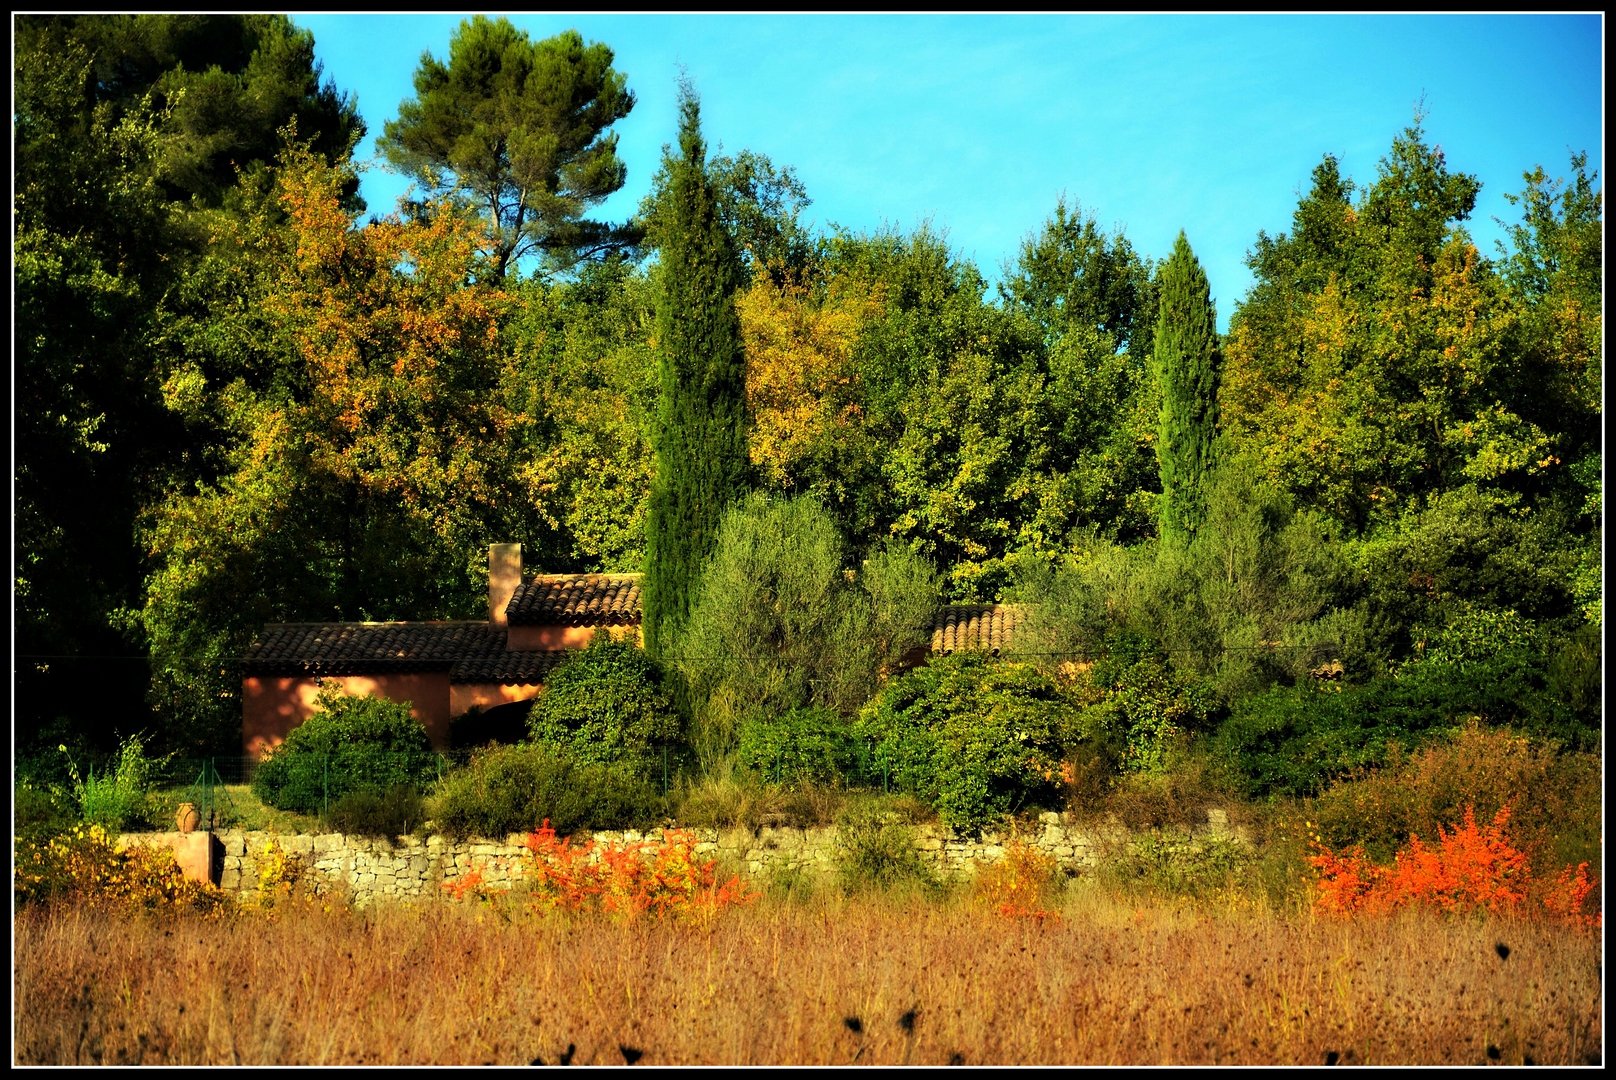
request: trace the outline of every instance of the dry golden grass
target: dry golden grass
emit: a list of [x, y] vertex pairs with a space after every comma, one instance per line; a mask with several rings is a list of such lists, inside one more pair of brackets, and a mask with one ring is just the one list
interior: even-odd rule
[[967, 904], [827, 899], [726, 911], [706, 926], [531, 916], [445, 903], [355, 913], [298, 908], [223, 919], [113, 917], [64, 909], [25, 909], [14, 921], [16, 1063], [23, 1064], [558, 1064], [619, 1064], [638, 1051], [641, 1064], [1323, 1064], [1332, 1056], [1346, 1064], [1591, 1063], [1602, 1048], [1599, 938], [1540, 923], [1418, 914], [1345, 923], [1256, 911], [1211, 913], [1163, 904], [1142, 909], [1092, 893], [1067, 899], [1059, 923], [1010, 923]]

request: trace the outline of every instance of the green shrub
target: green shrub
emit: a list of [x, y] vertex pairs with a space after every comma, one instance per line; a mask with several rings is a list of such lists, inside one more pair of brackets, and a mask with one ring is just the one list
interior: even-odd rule
[[1512, 612], [1464, 604], [1453, 607], [1444, 623], [1422, 629], [1424, 651], [1389, 674], [1357, 686], [1277, 688], [1235, 703], [1216, 740], [1248, 795], [1313, 796], [1338, 779], [1388, 763], [1391, 747], [1411, 750], [1469, 723], [1511, 727], [1581, 750], [1598, 744], [1599, 729], [1579, 720], [1575, 709], [1549, 688], [1548, 643], [1541, 628]]
[[27, 779], [19, 779], [14, 785], [13, 818], [16, 837], [42, 837], [65, 831], [78, 817], [77, 808], [68, 793], [60, 787], [42, 785]]
[[340, 833], [391, 839], [413, 833], [426, 819], [424, 804], [419, 790], [410, 786], [399, 786], [380, 792], [373, 790], [352, 790], [335, 802], [323, 819], [325, 824]]
[[1132, 636], [1116, 636], [1113, 648], [1089, 671], [1087, 698], [1094, 701], [1084, 708], [1077, 727], [1084, 737], [1111, 757], [1126, 771], [1159, 774], [1165, 770], [1171, 748], [1185, 736], [1207, 729], [1218, 709], [1215, 699], [1200, 683], [1178, 676], [1161, 659]]
[[925, 560], [896, 544], [875, 550], [853, 572], [851, 555], [834, 519], [812, 496], [775, 499], [758, 492], [727, 510], [703, 574], [689, 621], [677, 644], [678, 664], [690, 687], [693, 716], [692, 740], [704, 765], [711, 769], [735, 750], [745, 722], [813, 706], [849, 715], [866, 701], [879, 682], [880, 673], [927, 639], [937, 599], [936, 574]]
[[836, 864], [844, 891], [850, 894], [868, 891], [887, 891], [897, 889], [916, 889], [930, 893], [940, 892], [941, 884], [936, 872], [917, 851], [915, 832], [905, 821], [906, 814], [888, 808], [877, 800], [851, 804], [837, 821], [836, 844]]
[[736, 753], [737, 761], [775, 783], [789, 785], [832, 782], [844, 778], [854, 769], [860, 749], [849, 721], [830, 709], [802, 708], [792, 710], [778, 717], [751, 716], [741, 725]]
[[1050, 677], [1025, 664], [992, 662], [981, 656], [958, 654], [940, 658], [890, 681], [860, 715], [855, 731], [873, 744], [876, 763], [899, 790], [912, 792], [936, 810], [943, 823], [958, 832], [973, 833], [1021, 807], [1055, 800], [1062, 747], [1073, 734], [1077, 712]]
[[1316, 795], [1331, 783], [1358, 770], [1383, 764], [1392, 746], [1416, 746], [1434, 731], [1450, 725], [1459, 711], [1440, 683], [1382, 677], [1360, 686], [1334, 689], [1309, 686], [1275, 688], [1237, 702], [1213, 741], [1213, 750], [1229, 763], [1233, 783], [1248, 797]]
[[1151, 834], [1131, 839], [1109, 862], [1106, 873], [1120, 886], [1163, 896], [1202, 898], [1221, 892], [1234, 892], [1243, 889], [1245, 875], [1255, 862], [1254, 852], [1246, 845], [1232, 838], [1215, 836], [1191, 841]]
[[[1175, 672], [1208, 688], [1225, 703], [1280, 682], [1291, 683], [1325, 659], [1357, 662], [1362, 616], [1339, 606], [1351, 589], [1342, 569], [1341, 545], [1318, 515], [1300, 509], [1249, 460], [1227, 455], [1205, 476], [1206, 516], [1190, 542], [1149, 542], [1126, 548], [1098, 539], [1082, 544], [1075, 559], [1053, 570], [1029, 563], [1019, 569], [1016, 592], [1031, 603], [1025, 634], [1027, 651], [1051, 654], [1051, 663], [1067, 658], [1102, 660], [1137, 639], [1171, 657]], [[1141, 657], [1119, 657], [1125, 667]]]
[[1589, 738], [1563, 739], [1563, 743], [1582, 749], [1597, 749], [1597, 735], [1602, 729], [1602, 650], [1601, 627], [1598, 623], [1585, 623], [1553, 642], [1549, 649], [1545, 678], [1547, 691], [1553, 700], [1562, 703], [1578, 729], [1589, 734]]
[[1422, 628], [1437, 627], [1450, 620], [1457, 602], [1479, 602], [1498, 610], [1508, 609], [1535, 620], [1587, 617], [1575, 596], [1583, 590], [1574, 582], [1586, 551], [1585, 528], [1591, 527], [1596, 568], [1599, 530], [1593, 517], [1577, 522], [1552, 506], [1555, 500], [1539, 499], [1528, 514], [1521, 495], [1496, 485], [1468, 483], [1429, 497], [1421, 508], [1407, 507], [1395, 524], [1349, 546], [1348, 554], [1364, 590], [1377, 651], [1388, 657], [1404, 656], [1421, 642]]
[[1462, 602], [1449, 609], [1443, 622], [1416, 632], [1426, 643], [1423, 652], [1397, 670], [1397, 680], [1413, 694], [1445, 703], [1450, 718], [1476, 717], [1489, 724], [1513, 726], [1578, 749], [1591, 749], [1598, 745], [1599, 718], [1583, 707], [1567, 682], [1576, 668], [1565, 660], [1551, 665], [1550, 654], [1569, 658], [1588, 651], [1576, 640], [1552, 643], [1543, 627], [1511, 611]]
[[[21, 745], [25, 734], [18, 731], [13, 763], [14, 784], [27, 782], [40, 789], [70, 790], [75, 760], [93, 756], [88, 752], [87, 741], [82, 735], [68, 736], [62, 723], [46, 723], [44, 729], [58, 731], [62, 737], [38, 748], [26, 749]], [[37, 745], [40, 735], [36, 734], [28, 741]]]
[[399, 786], [425, 787], [438, 777], [441, 763], [421, 722], [411, 715], [411, 705], [376, 696], [352, 697], [329, 685], [316, 697], [317, 711], [290, 732], [284, 742], [259, 764], [253, 776], [252, 790], [263, 802], [278, 809], [313, 813], [329, 807], [351, 792], [366, 791], [379, 794]]
[[1350, 696], [1306, 687], [1278, 687], [1236, 703], [1214, 739], [1214, 751], [1228, 760], [1236, 784], [1247, 797], [1314, 794], [1333, 778], [1380, 759], [1381, 751], [1359, 732], [1342, 732], [1343, 722], [1353, 713], [1342, 705]]
[[465, 767], [451, 770], [438, 784], [428, 802], [430, 815], [438, 831], [454, 837], [478, 836], [495, 837], [536, 829], [547, 819], [558, 833], [644, 827], [652, 823], [662, 811], [662, 798], [636, 765], [622, 763], [610, 764], [581, 760], [563, 747], [546, 744], [491, 747], [475, 753]]
[[648, 770], [660, 759], [657, 750], [679, 739], [679, 721], [675, 707], [663, 684], [660, 668], [646, 652], [630, 641], [613, 641], [603, 633], [556, 668], [528, 716], [528, 729], [534, 740], [565, 748], [578, 762], [613, 763]]

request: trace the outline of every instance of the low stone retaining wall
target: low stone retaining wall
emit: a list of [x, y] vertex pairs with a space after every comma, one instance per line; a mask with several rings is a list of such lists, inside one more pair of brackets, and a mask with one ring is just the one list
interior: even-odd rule
[[[507, 888], [519, 881], [529, 856], [522, 833], [499, 840], [401, 837], [393, 841], [338, 834], [289, 835], [236, 831], [193, 833], [183, 839], [193, 847], [204, 836], [211, 855], [210, 878], [227, 892], [246, 894], [259, 889], [260, 872], [275, 846], [298, 861], [316, 880], [341, 887], [361, 906], [380, 898], [407, 900], [441, 895], [442, 885], [477, 870], [487, 888]], [[776, 875], [834, 873], [838, 838], [836, 828], [767, 827], [755, 830], [692, 829], [698, 854], [718, 857], [724, 865], [761, 881]], [[1094, 868], [1108, 851], [1118, 850], [1136, 835], [1120, 828], [1105, 829], [1068, 823], [1055, 813], [1041, 814], [1036, 832], [1020, 838], [1052, 856], [1062, 870], [1071, 875]], [[917, 852], [945, 877], [968, 877], [1004, 856], [1011, 834], [988, 833], [968, 840], [936, 825], [913, 826]], [[1225, 812], [1212, 809], [1205, 824], [1151, 834], [1192, 849], [1214, 839], [1245, 843], [1245, 835], [1229, 826]], [[597, 842], [619, 844], [661, 839], [661, 830], [594, 833]], [[180, 848], [180, 833], [126, 835], [119, 843], [144, 843]]]

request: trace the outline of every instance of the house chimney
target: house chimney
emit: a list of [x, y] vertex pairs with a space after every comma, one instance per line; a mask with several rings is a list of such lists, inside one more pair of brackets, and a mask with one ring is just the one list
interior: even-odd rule
[[522, 568], [522, 549], [520, 543], [490, 544], [489, 553], [489, 616], [491, 624], [498, 626], [507, 626], [506, 608], [521, 582]]

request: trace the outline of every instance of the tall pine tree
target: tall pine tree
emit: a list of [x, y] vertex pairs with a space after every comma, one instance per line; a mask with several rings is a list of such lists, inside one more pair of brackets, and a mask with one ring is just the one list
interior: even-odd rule
[[1162, 488], [1160, 523], [1163, 540], [1186, 541], [1193, 536], [1205, 513], [1204, 482], [1212, 464], [1217, 426], [1217, 395], [1222, 358], [1207, 277], [1181, 231], [1159, 277], [1159, 311], [1154, 343], [1154, 361], [1161, 388], [1162, 406], [1157, 452]]
[[540, 255], [546, 269], [563, 269], [637, 242], [636, 230], [586, 219], [585, 213], [623, 187], [627, 173], [610, 126], [629, 114], [636, 100], [606, 45], [585, 42], [575, 29], [535, 42], [503, 16], [492, 20], [477, 14], [461, 24], [452, 37], [448, 64], [424, 53], [414, 78], [416, 96], [401, 103], [398, 119], [388, 122], [378, 148], [391, 166], [421, 182], [433, 195], [447, 195], [487, 215], [491, 228], [491, 259], [497, 277], [504, 278], [525, 255]]
[[648, 511], [644, 589], [644, 642], [653, 655], [662, 654], [688, 618], [703, 565], [712, 548], [724, 509], [744, 489], [746, 474], [744, 353], [733, 296], [740, 281], [740, 266], [734, 243], [721, 222], [716, 194], [707, 170], [698, 101], [689, 86], [681, 87], [678, 155], [666, 151], [664, 165], [665, 187], [658, 197], [651, 227], [658, 251], [656, 343], [660, 383], [655, 443], [655, 469]]

